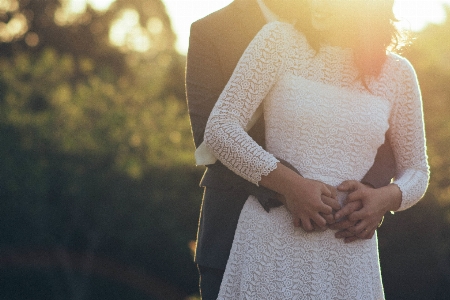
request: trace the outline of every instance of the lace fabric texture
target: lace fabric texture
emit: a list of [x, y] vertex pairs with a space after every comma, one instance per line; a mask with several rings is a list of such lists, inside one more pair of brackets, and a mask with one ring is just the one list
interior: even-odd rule
[[[265, 26], [247, 48], [211, 114], [205, 132], [205, 142], [218, 159], [237, 174], [256, 184], [278, 166], [276, 156], [286, 160], [296, 167], [304, 177], [318, 180], [336, 186], [345, 180], [361, 180], [372, 165], [378, 148], [383, 143], [387, 129], [396, 159], [397, 174], [394, 182], [402, 191], [401, 211], [413, 205], [423, 196], [428, 184], [428, 172], [421, 98], [415, 73], [408, 60], [390, 53], [380, 76], [369, 80], [368, 91], [362, 84], [354, 65], [351, 49], [323, 46], [318, 53], [311, 49], [303, 35], [290, 24], [274, 22]], [[221, 289], [219, 299], [384, 299], [379, 268], [376, 238], [347, 245], [334, 238], [334, 231], [306, 234], [294, 229], [289, 214], [283, 206], [266, 213], [251, 196], [242, 211]], [[266, 151], [254, 142], [243, 129], [255, 111], [263, 102], [266, 124]]]
[[270, 213], [265, 212], [255, 198], [251, 196], [247, 201], [243, 209], [227, 266], [222, 283], [218, 299], [275, 299], [279, 300], [292, 299], [324, 300], [337, 299], [347, 300], [378, 299], [384, 299], [383, 290], [379, 268], [376, 235], [370, 240], [362, 240], [346, 244], [334, 237], [334, 231], [329, 230], [324, 232], [306, 233], [302, 230], [293, 228], [291, 216], [284, 207], [272, 209]]

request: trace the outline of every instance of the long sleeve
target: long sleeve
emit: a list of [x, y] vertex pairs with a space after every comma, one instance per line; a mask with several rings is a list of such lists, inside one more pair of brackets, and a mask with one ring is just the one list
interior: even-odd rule
[[400, 69], [397, 75], [398, 83], [395, 102], [391, 113], [390, 124], [390, 140], [395, 155], [396, 165], [396, 176], [394, 182], [400, 189], [402, 193], [402, 201], [399, 211], [404, 210], [412, 206], [420, 200], [427, 189], [429, 178], [429, 167], [427, 161], [425, 138], [424, 123], [421, 94], [414, 69], [406, 59], [399, 58]]
[[244, 129], [252, 116], [270, 90], [283, 66], [287, 43], [284, 38], [283, 32], [288, 24], [277, 22], [266, 24], [252, 41], [244, 53], [225, 88], [221, 94], [210, 116], [206, 126], [204, 139], [206, 144], [218, 159], [231, 170], [240, 176], [257, 185], [263, 175], [267, 175], [276, 168], [278, 160], [260, 146], [246, 133]]

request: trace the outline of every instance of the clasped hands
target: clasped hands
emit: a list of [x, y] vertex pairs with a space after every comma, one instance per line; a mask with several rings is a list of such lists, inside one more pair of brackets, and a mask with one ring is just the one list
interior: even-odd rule
[[[308, 179], [304, 179], [300, 184], [289, 193], [284, 194], [281, 200], [293, 216], [294, 226], [303, 228], [307, 232], [330, 229], [338, 231], [335, 234], [336, 238], [342, 238], [347, 243], [360, 239], [368, 239], [372, 238], [383, 219], [384, 214], [392, 207], [392, 200], [399, 196], [397, 186], [376, 189], [357, 181], [345, 181], [336, 188], [318, 181]], [[338, 191], [348, 193], [342, 207], [336, 198]]]

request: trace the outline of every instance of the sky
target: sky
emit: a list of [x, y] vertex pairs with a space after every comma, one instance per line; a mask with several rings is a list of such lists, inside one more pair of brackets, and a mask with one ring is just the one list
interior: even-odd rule
[[[182, 54], [186, 54], [188, 46], [190, 24], [196, 20], [201, 18], [223, 7], [232, 2], [232, 0], [162, 0], [166, 6], [167, 11], [171, 19], [173, 28], [178, 37], [176, 46], [178, 51]], [[445, 13], [442, 7], [444, 3], [450, 4], [450, 0], [396, 0], [394, 10], [398, 19], [402, 20], [402, 26], [415, 31], [419, 31], [428, 23], [439, 23], [443, 21], [445, 17]]]

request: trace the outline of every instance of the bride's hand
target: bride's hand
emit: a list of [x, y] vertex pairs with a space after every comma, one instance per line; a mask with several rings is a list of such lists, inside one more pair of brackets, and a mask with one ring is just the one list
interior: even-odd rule
[[318, 181], [307, 179], [301, 177], [297, 185], [293, 186], [291, 191], [287, 191], [284, 195], [285, 200], [284, 204], [288, 210], [292, 215], [294, 219], [294, 226], [301, 227], [306, 231], [309, 232], [316, 230], [323, 230], [327, 229], [327, 225], [334, 223], [334, 212], [340, 209], [340, 205], [336, 199], [337, 189]]
[[336, 191], [327, 187], [324, 183], [317, 181], [304, 178], [288, 167], [279, 162], [276, 169], [261, 178], [260, 184], [284, 196], [285, 200], [285, 205], [288, 210], [296, 221], [300, 219], [302, 227], [306, 231], [314, 231], [313, 222], [322, 229], [326, 229], [327, 221], [321, 214], [328, 215], [333, 213], [333, 210], [339, 210], [340, 206], [336, 198]]
[[[328, 214], [322, 213], [319, 214], [325, 219], [327, 227], [335, 223], [335, 217], [334, 215], [337, 210], [338, 212], [338, 207], [336, 204], [337, 191], [336, 187], [325, 184], [326, 188], [331, 192], [331, 197], [325, 196], [326, 195], [321, 195], [322, 202], [331, 207], [334, 207], [331, 213]], [[300, 218], [293, 215], [293, 222], [295, 227], [300, 227], [306, 231], [308, 231], [303, 225]], [[318, 226], [313, 220], [311, 224], [313, 228], [313, 231], [322, 231], [328, 228]], [[286, 199], [283, 195], [279, 194], [278, 195], [277, 199], [282, 203], [289, 209], [286, 203]]]
[[[356, 225], [357, 221], [350, 221], [348, 218], [349, 215], [358, 210], [362, 209], [362, 203], [359, 199], [359, 201], [355, 201], [346, 203], [340, 210], [336, 212], [335, 216], [336, 222], [328, 227], [333, 230], [337, 230], [336, 235], [335, 233], [336, 238], [342, 238], [348, 243], [360, 239], [360, 238], [353, 233], [348, 230]], [[375, 231], [374, 229], [372, 232], [368, 232], [366, 238], [372, 238]]]

